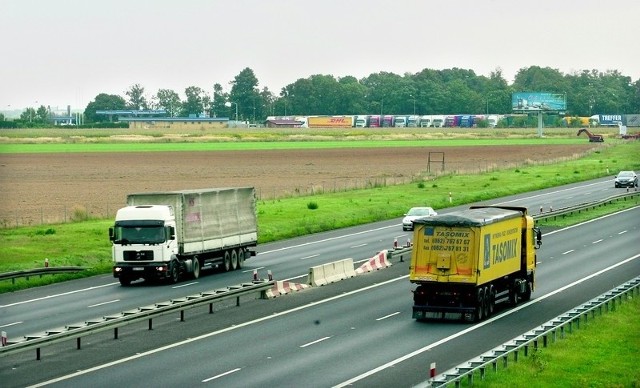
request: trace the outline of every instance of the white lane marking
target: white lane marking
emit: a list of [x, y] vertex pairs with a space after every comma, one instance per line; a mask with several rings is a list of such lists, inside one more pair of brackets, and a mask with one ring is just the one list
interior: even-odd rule
[[414, 357], [461, 336], [485, 326], [502, 317], [516, 312], [533, 304], [538, 303], [554, 295], [566, 290], [590, 279], [598, 276], [617, 267], [625, 264], [640, 257], [640, 254], [638, 254], [597, 272], [544, 295], [535, 298], [535, 299], [506, 311], [494, 317], [470, 327], [457, 333], [416, 350], [355, 377], [337, 385], [333, 388], [342, 388], [353, 384], [358, 381], [375, 374], [383, 370], [394, 366], [399, 363]]
[[626, 230], [619, 232], [618, 235], [621, 235], [627, 232], [627, 230]]
[[567, 251], [566, 251], [561, 254], [565, 255], [568, 254], [572, 252], [574, 252], [574, 250], [572, 249]]
[[49, 299], [62, 296], [69, 295], [81, 292], [88, 291], [105, 287], [113, 286], [120, 284], [117, 282], [113, 282], [115, 283], [111, 283], [99, 286], [91, 287], [67, 292], [58, 294], [50, 295], [44, 297], [27, 300], [13, 303], [5, 305], [0, 305], [0, 308], [4, 308], [33, 302]]
[[593, 241], [592, 244], [596, 244], [603, 241], [603, 239], [598, 239], [600, 240]]
[[357, 248], [362, 247], [368, 245], [367, 243], [363, 243], [363, 244], [356, 245], [349, 247], [352, 248]]
[[514, 200], [502, 202], [497, 204], [506, 204], [514, 202], [522, 202], [523, 200], [527, 200], [536, 198], [553, 194], [562, 193], [560, 192], [575, 190], [581, 190], [587, 187], [595, 185], [600, 185], [604, 183], [602, 182], [596, 182], [587, 185], [583, 185], [576, 187], [568, 188], [549, 192], [545, 193], [538, 194], [526, 197], [522, 197], [514, 199]]
[[241, 368], [237, 368], [220, 374], [206, 379], [202, 380], [202, 383], [205, 383], [219, 378], [241, 370]]
[[198, 284], [198, 282], [190, 282], [192, 283], [188, 283], [175, 286], [172, 286], [173, 289], [176, 289], [185, 287], [193, 285]]
[[622, 210], [614, 213], [609, 214], [593, 219], [589, 220], [560, 229], [554, 230], [543, 235], [546, 236], [558, 233], [567, 230], [587, 224], [593, 222], [597, 221], [620, 214], [625, 212], [632, 211], [636, 210], [640, 208], [640, 206], [636, 206], [631, 208]]
[[3, 328], [13, 326], [20, 324], [24, 323], [22, 322], [24, 321], [20, 321], [16, 322], [10, 323], [0, 326], [0, 328]]
[[329, 336], [327, 336], [311, 342], [301, 345], [300, 344], [300, 348], [304, 348], [318, 343], [326, 340], [332, 338]]
[[401, 313], [399, 312], [394, 312], [396, 313], [389, 314], [387, 315], [376, 319], [376, 321], [380, 321], [391, 317], [397, 315]]
[[87, 308], [91, 308], [100, 306], [108, 304], [115, 303], [120, 301], [120, 299], [115, 299], [115, 300], [99, 303], [87, 306], [89, 307]]
[[300, 260], [305, 260], [310, 259], [316, 257], [320, 256], [318, 255], [320, 254], [316, 254], [312, 255], [300, 258]]
[[[311, 303], [281, 312], [277, 312], [254, 320], [245, 322], [185, 340], [170, 344], [107, 363], [35, 384], [31, 387], [40, 387], [67, 380], [75, 377], [111, 367], [188, 344], [244, 327], [296, 312], [373, 289], [398, 281], [407, 279], [410, 275], [405, 275], [389, 280]], [[547, 298], [601, 274], [616, 268], [640, 257], [638, 254], [561, 288], [513, 308], [462, 331], [426, 346], [347, 381], [338, 386], [346, 386], [394, 365], [400, 362], [413, 357], [451, 340], [466, 334], [483, 326], [489, 324], [503, 316], [514, 313], [532, 304], [537, 303]]]

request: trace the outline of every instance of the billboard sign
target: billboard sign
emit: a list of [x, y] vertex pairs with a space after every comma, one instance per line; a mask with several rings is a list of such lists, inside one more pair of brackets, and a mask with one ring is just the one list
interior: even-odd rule
[[599, 114], [598, 119], [599, 125], [606, 126], [615, 126], [619, 124], [617, 123], [622, 123], [623, 121], [622, 115], [616, 114]]
[[519, 92], [512, 94], [512, 110], [515, 111], [525, 112], [532, 111], [546, 111], [561, 112], [566, 110], [566, 95], [562, 94], [530, 92]]

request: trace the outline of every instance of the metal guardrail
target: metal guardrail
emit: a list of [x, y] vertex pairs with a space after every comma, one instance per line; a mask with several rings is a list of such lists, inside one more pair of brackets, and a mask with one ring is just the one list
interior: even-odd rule
[[532, 215], [535, 220], [540, 221], [550, 219], [555, 219], [559, 217], [568, 215], [576, 212], [580, 213], [580, 212], [602, 206], [603, 205], [612, 203], [616, 201], [630, 199], [640, 194], [640, 192], [636, 190], [608, 197], [604, 199], [587, 203], [580, 204], [545, 212], [541, 211], [540, 213]]
[[49, 345], [75, 338], [77, 343], [77, 349], [81, 348], [81, 337], [113, 329], [117, 340], [119, 327], [148, 319], [149, 329], [152, 330], [152, 319], [160, 316], [179, 311], [181, 321], [184, 321], [184, 311], [207, 304], [209, 305], [209, 312], [213, 314], [213, 303], [227, 299], [236, 298], [236, 306], [240, 305], [240, 296], [256, 293], [260, 293], [263, 298], [264, 293], [275, 285], [275, 280], [256, 280], [252, 282], [218, 289], [137, 308], [75, 324], [68, 325], [58, 329], [49, 330], [39, 334], [25, 336], [15, 341], [11, 341], [3, 335], [2, 342], [4, 346], [0, 347], [0, 358], [12, 354], [24, 351], [36, 349], [36, 359], [40, 361], [40, 348], [45, 345]]
[[0, 281], [5, 280], [11, 280], [15, 285], [15, 279], [17, 278], [24, 277], [28, 280], [30, 276], [39, 276], [63, 273], [72, 273], [79, 272], [83, 271], [87, 269], [86, 267], [70, 266], [62, 266], [60, 267], [46, 267], [26, 270], [22, 270], [3, 273], [0, 273]]
[[468, 386], [472, 386], [475, 373], [479, 372], [481, 380], [485, 377], [487, 368], [491, 368], [496, 373], [498, 364], [502, 360], [503, 367], [507, 367], [510, 355], [517, 363], [521, 349], [527, 357], [531, 346], [536, 351], [542, 341], [542, 347], [547, 347], [550, 339], [555, 342], [559, 332], [560, 338], [564, 337], [565, 332], [572, 333], [574, 326], [578, 330], [582, 319], [586, 323], [590, 315], [594, 319], [596, 314], [615, 310], [616, 304], [622, 303], [625, 299], [640, 296], [640, 277], [637, 277], [593, 299], [578, 307], [573, 309], [530, 331], [486, 353], [466, 362], [427, 381], [425, 387], [445, 387], [453, 384], [457, 387], [461, 386], [462, 380], [467, 379]]

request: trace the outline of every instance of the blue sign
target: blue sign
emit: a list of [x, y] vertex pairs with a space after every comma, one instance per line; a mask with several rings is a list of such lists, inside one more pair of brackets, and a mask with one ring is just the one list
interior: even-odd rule
[[563, 94], [541, 93], [535, 92], [520, 92], [512, 94], [512, 110], [517, 111], [566, 111], [566, 96]]

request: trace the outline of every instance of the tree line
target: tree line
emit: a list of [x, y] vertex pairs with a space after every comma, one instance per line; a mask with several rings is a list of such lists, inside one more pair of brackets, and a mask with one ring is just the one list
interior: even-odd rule
[[[258, 79], [252, 69], [246, 67], [229, 83], [230, 87], [227, 91], [218, 83], [214, 84], [212, 94], [197, 86], [189, 86], [184, 91], [184, 97], [174, 90], [161, 89], [149, 96], [141, 84], [133, 84], [122, 96], [100, 93], [84, 109], [84, 122], [91, 123], [108, 121], [107, 117], [95, 114], [97, 110], [121, 110], [164, 109], [169, 117], [184, 117], [203, 114], [213, 117], [237, 118], [244, 121], [261, 122], [268, 116], [381, 114], [511, 114], [511, 94], [515, 92], [538, 92], [566, 94], [568, 116], [590, 116], [594, 114], [617, 114], [640, 113], [640, 80], [635, 81], [615, 70], [587, 70], [566, 74], [548, 67], [531, 66], [519, 70], [512, 84], [508, 84], [499, 68], [491, 72], [489, 76], [477, 75], [473, 70], [456, 68], [440, 70], [425, 69], [417, 73], [396, 74], [388, 72], [375, 73], [361, 79], [350, 76], [341, 77], [319, 74], [300, 79], [282, 88], [277, 95], [266, 87], [260, 89]], [[20, 117], [21, 123], [42, 123], [47, 119], [47, 108], [41, 106], [36, 109], [27, 108]]]

